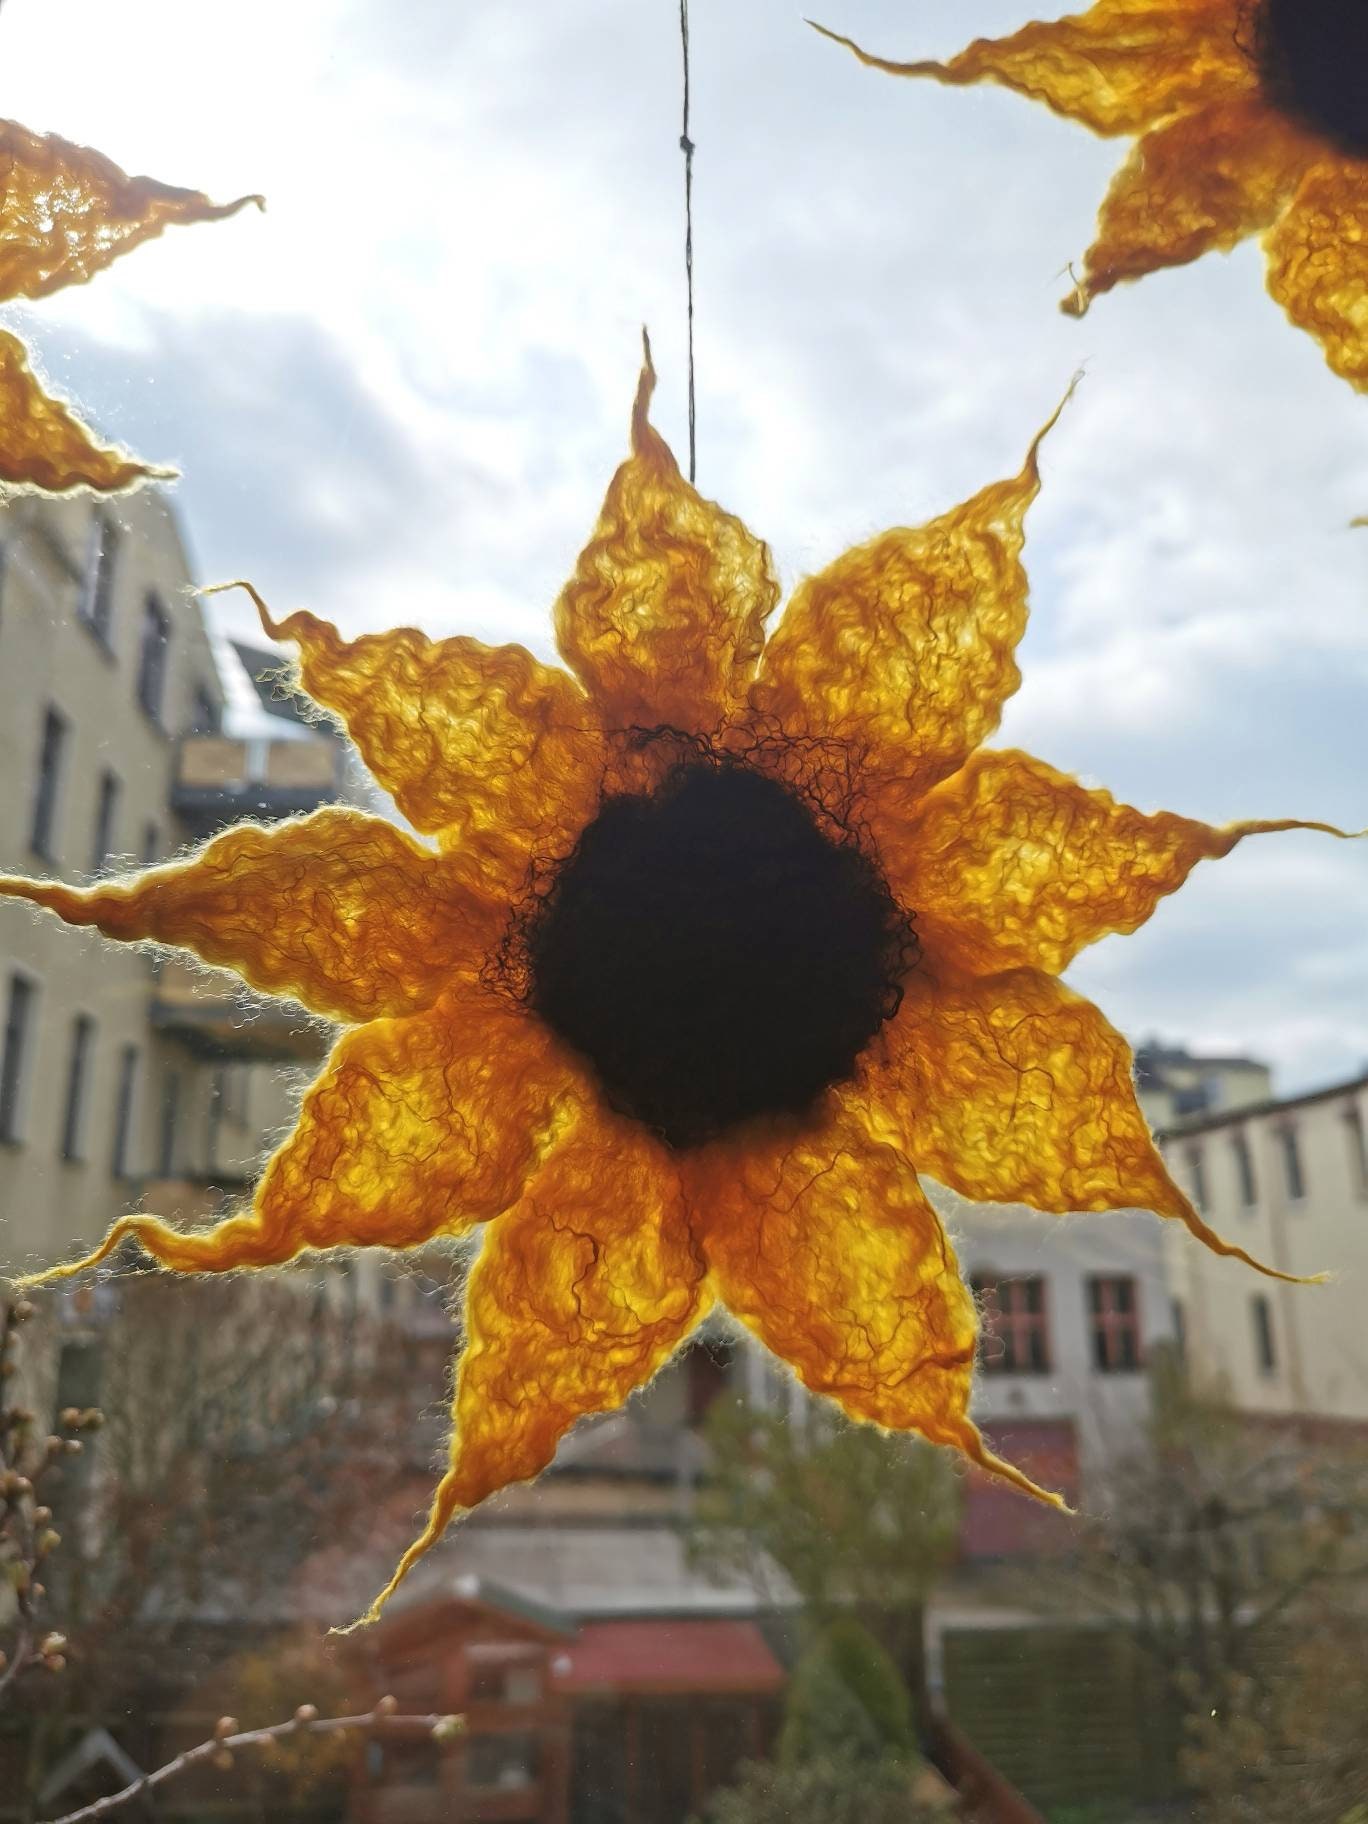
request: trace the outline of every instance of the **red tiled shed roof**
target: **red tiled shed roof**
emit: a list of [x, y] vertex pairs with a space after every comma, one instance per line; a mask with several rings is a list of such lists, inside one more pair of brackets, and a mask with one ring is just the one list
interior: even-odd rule
[[754, 1623], [718, 1618], [714, 1620], [625, 1620], [585, 1624], [576, 1640], [554, 1658], [557, 1688], [567, 1692], [741, 1693], [770, 1694], [782, 1689], [785, 1673]]

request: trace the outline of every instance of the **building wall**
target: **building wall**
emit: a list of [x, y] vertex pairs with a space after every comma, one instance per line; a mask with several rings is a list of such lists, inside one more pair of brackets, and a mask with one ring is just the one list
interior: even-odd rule
[[[926, 1188], [945, 1219], [965, 1279], [992, 1282], [1038, 1277], [1043, 1280], [1049, 1366], [1047, 1372], [978, 1372], [973, 1415], [989, 1436], [1028, 1421], [1070, 1419], [1076, 1430], [1083, 1489], [1100, 1483], [1109, 1462], [1141, 1446], [1149, 1405], [1148, 1362], [1156, 1346], [1174, 1342], [1173, 1311], [1165, 1277], [1160, 1220], [1142, 1211], [1048, 1217], [1022, 1207], [973, 1204], [934, 1184]], [[1140, 1345], [1135, 1369], [1100, 1371], [1094, 1355], [1094, 1322], [1089, 1303], [1089, 1281], [1121, 1278], [1133, 1282]], [[993, 1350], [991, 1334], [985, 1334], [980, 1356]]]
[[[1302, 1275], [1329, 1272], [1330, 1284], [1312, 1287], [1289, 1285], [1258, 1276], [1240, 1263], [1217, 1258], [1179, 1233], [1166, 1248], [1170, 1282], [1183, 1314], [1187, 1354], [1193, 1375], [1201, 1384], [1226, 1391], [1241, 1410], [1368, 1420], [1368, 1340], [1362, 1304], [1368, 1288], [1368, 1165], [1357, 1138], [1368, 1129], [1368, 1078], [1323, 1094], [1281, 1102], [1169, 1130], [1163, 1145], [1171, 1169], [1219, 1233], [1281, 1271]], [[1247, 1148], [1249, 1180], [1241, 1169], [1239, 1146]]]
[[[145, 490], [110, 505], [87, 500], [15, 502], [0, 508], [0, 779], [0, 869], [85, 882], [109, 865], [167, 859], [189, 836], [170, 809], [178, 739], [217, 717], [223, 695], [174, 514], [164, 496]], [[237, 1183], [254, 1170], [267, 1135], [287, 1114], [291, 1089], [276, 1072], [242, 1062], [208, 1063], [148, 1024], [158, 967], [148, 954], [114, 945], [16, 903], [0, 904], [0, 1019], [5, 1018], [16, 973], [32, 986], [14, 1139], [0, 1143], [0, 1266], [17, 1267], [49, 1261], [95, 1239], [118, 1212], [144, 1201], [148, 1185], [219, 1178]], [[66, 729], [45, 854], [32, 841], [45, 718], [50, 708], [62, 715]], [[153, 593], [168, 623], [160, 714], [153, 717], [138, 699], [148, 595]], [[92, 1021], [75, 1158], [63, 1158], [74, 1023], [79, 1015]], [[105, 632], [90, 622], [97, 531], [103, 519], [116, 529]], [[101, 779], [109, 771], [119, 782], [106, 857], [95, 855]], [[123, 1054], [136, 1059], [124, 1157], [115, 1158]]]

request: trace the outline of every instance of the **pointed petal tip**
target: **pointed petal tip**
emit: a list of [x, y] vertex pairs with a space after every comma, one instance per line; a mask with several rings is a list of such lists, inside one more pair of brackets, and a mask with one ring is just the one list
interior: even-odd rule
[[652, 435], [649, 412], [657, 380], [648, 328], [642, 325], [642, 362], [632, 414], [631, 438], [634, 455], [644, 454]]
[[966, 1456], [980, 1468], [1015, 1487], [1033, 1499], [1071, 1517], [1076, 1511], [1060, 1493], [1041, 1488], [1022, 1470], [992, 1450], [972, 1421], [965, 1419], [953, 1440]]
[[233, 579], [199, 587], [194, 592], [201, 596], [209, 596], [240, 589], [248, 595], [256, 608], [263, 629], [269, 637], [280, 639], [291, 637], [288, 630], [292, 616], [276, 621], [260, 593], [252, 583], [244, 579]]

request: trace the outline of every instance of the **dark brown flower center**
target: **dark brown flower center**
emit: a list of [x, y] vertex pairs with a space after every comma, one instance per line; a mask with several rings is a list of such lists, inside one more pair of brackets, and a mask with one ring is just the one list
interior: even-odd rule
[[827, 1085], [850, 1076], [861, 1052], [899, 1003], [903, 975], [916, 954], [910, 919], [893, 898], [878, 868], [854, 842], [827, 828], [801, 796], [741, 763], [710, 756], [680, 763], [653, 794], [610, 797], [523, 923], [527, 992], [533, 1007], [550, 1027], [591, 1062], [612, 1106], [644, 1123], [677, 1149], [695, 1146], [758, 1114], [804, 1114]]
[[1279, 105], [1348, 152], [1368, 157], [1368, 0], [1261, 0], [1257, 51], [1264, 88]]

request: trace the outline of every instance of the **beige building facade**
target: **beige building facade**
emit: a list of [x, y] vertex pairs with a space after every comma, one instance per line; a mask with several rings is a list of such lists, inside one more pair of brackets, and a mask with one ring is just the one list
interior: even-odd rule
[[[201, 613], [174, 511], [165, 496], [149, 489], [111, 503], [22, 499], [0, 506], [0, 870], [85, 882], [121, 868], [167, 860], [183, 845], [243, 815], [277, 815], [337, 797], [342, 757], [333, 737], [295, 727], [287, 738], [233, 739], [224, 663]], [[289, 1009], [252, 1004], [226, 978], [116, 945], [13, 902], [0, 905], [0, 1271], [41, 1265], [92, 1243], [117, 1213], [137, 1207], [194, 1220], [243, 1194], [328, 1035]]]
[[1169, 1280], [1185, 1354], [1196, 1384], [1227, 1393], [1240, 1410], [1324, 1420], [1368, 1421], [1368, 1335], [1362, 1314], [1368, 1273], [1368, 1074], [1314, 1093], [1194, 1113], [1168, 1126], [1160, 1138], [1170, 1169], [1217, 1231], [1278, 1270], [1295, 1275], [1330, 1274], [1324, 1286], [1291, 1285], [1252, 1274], [1242, 1263], [1218, 1258], [1177, 1234], [1166, 1238]]

